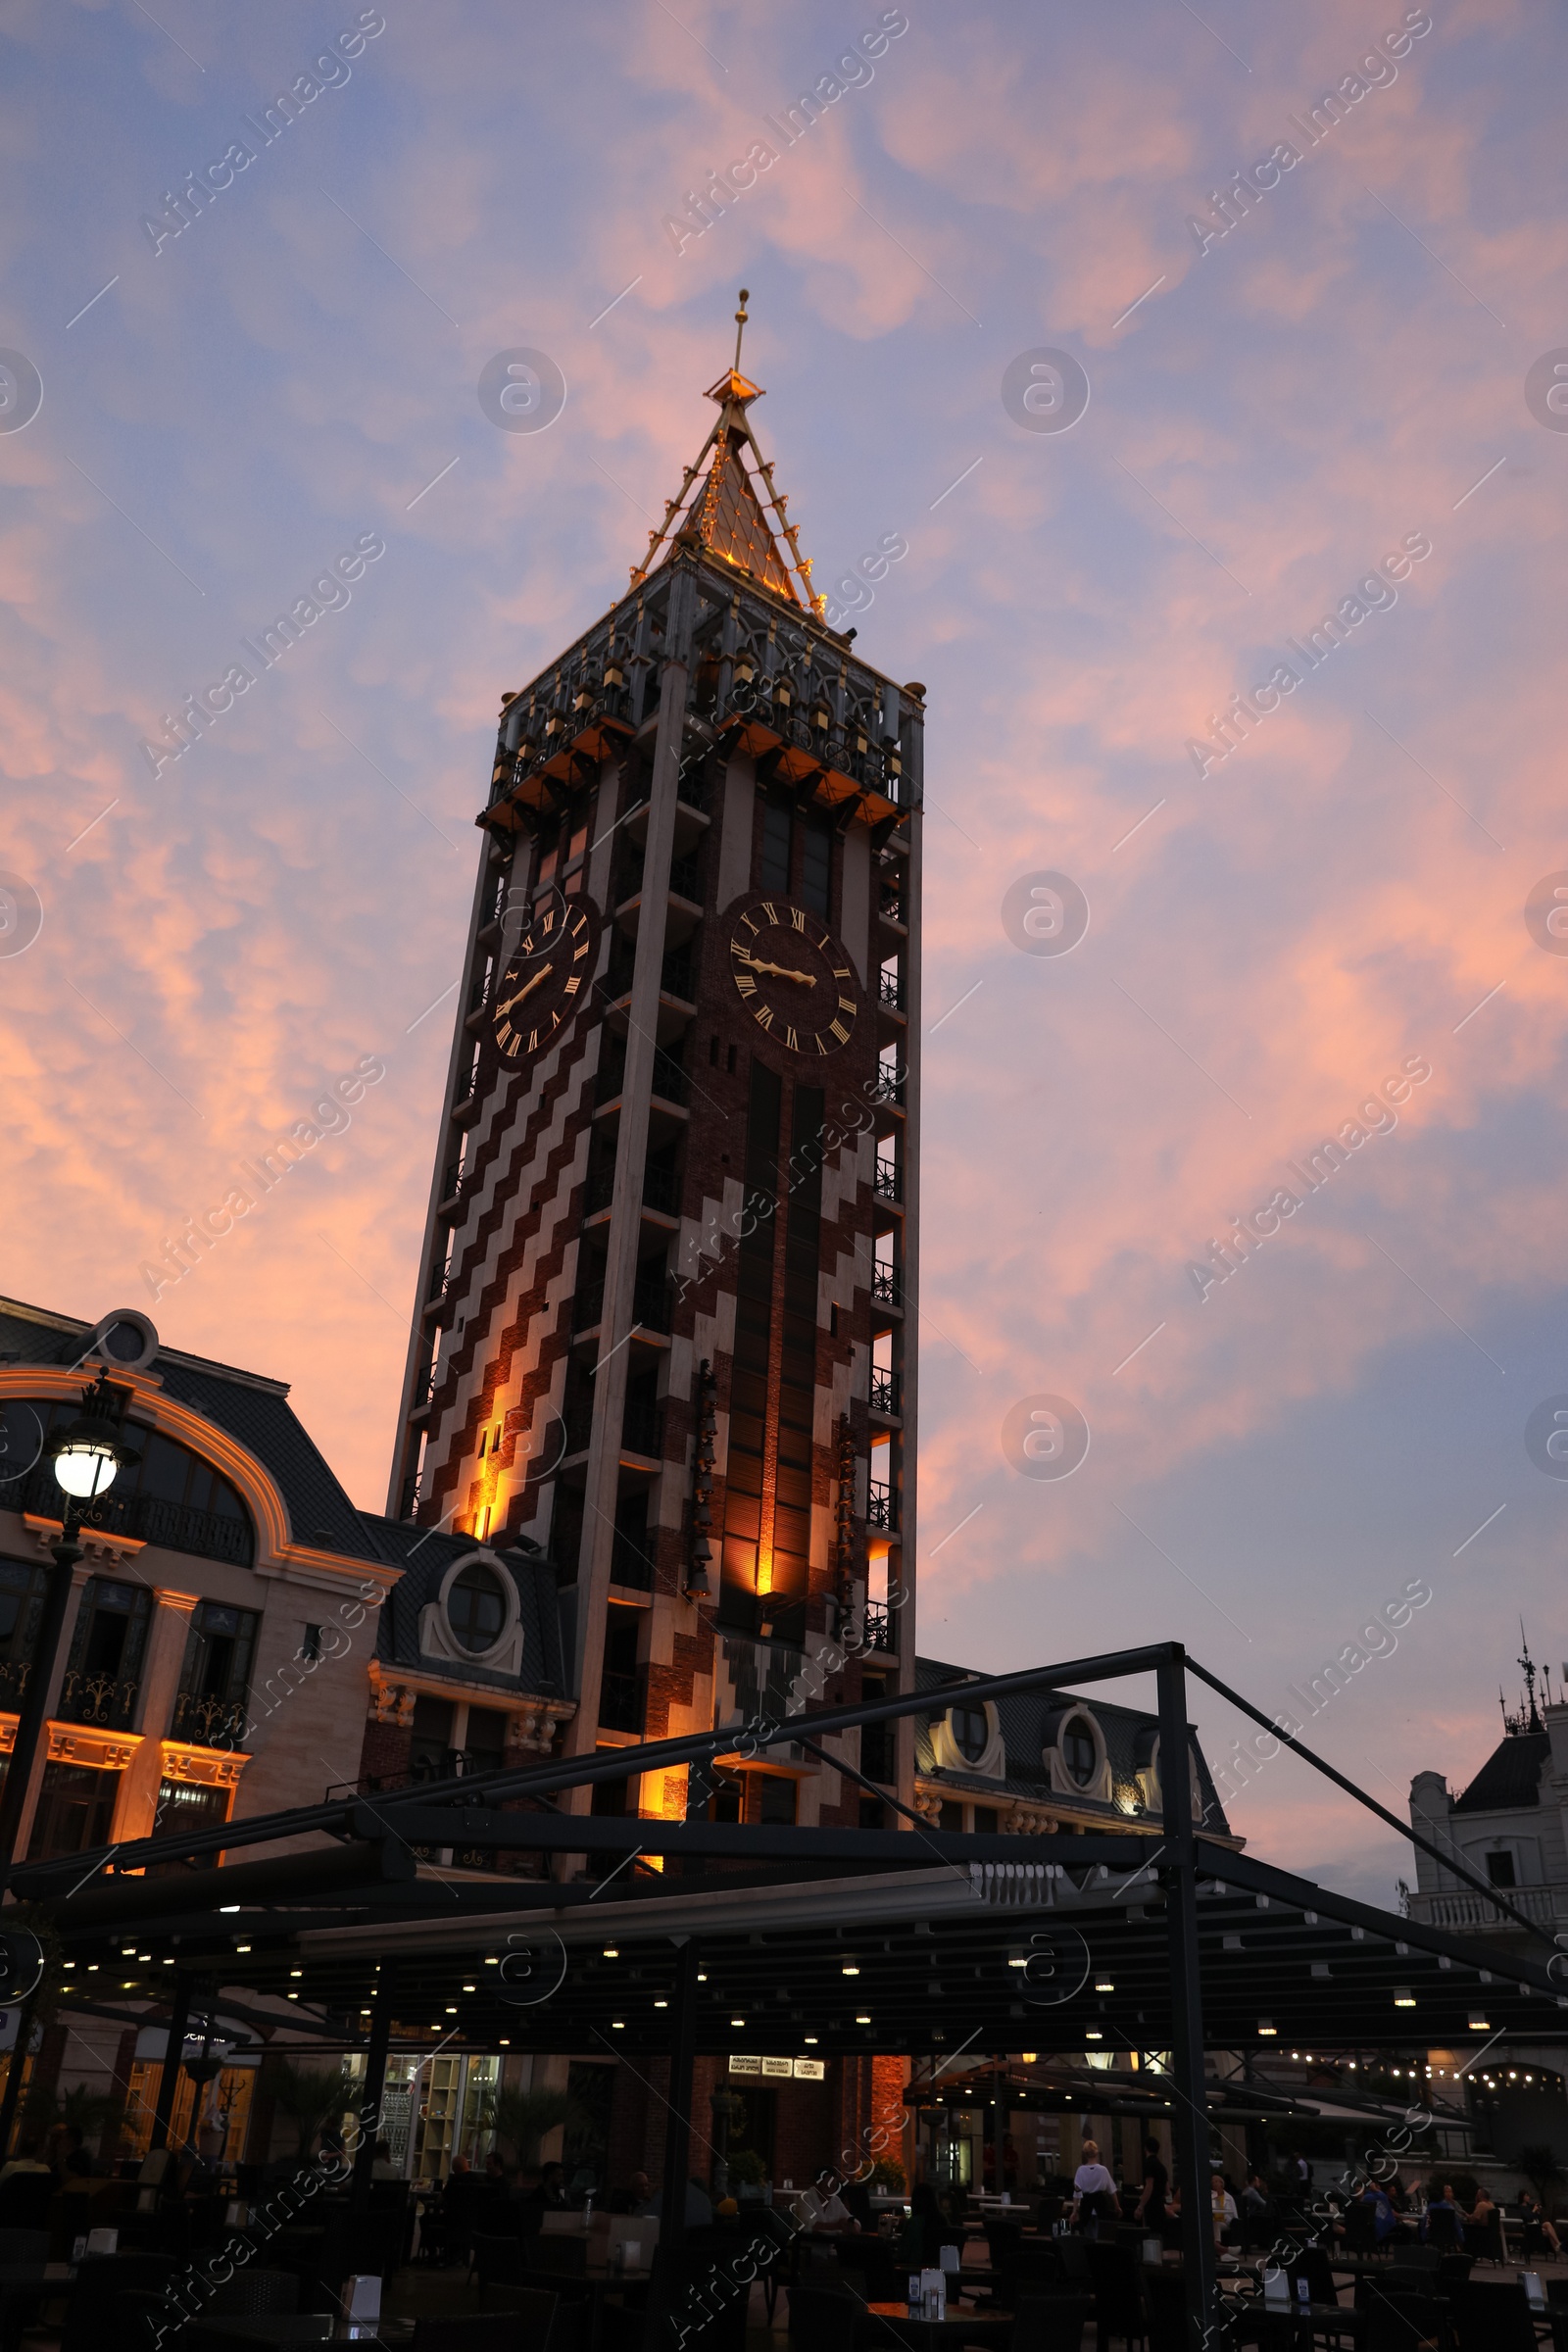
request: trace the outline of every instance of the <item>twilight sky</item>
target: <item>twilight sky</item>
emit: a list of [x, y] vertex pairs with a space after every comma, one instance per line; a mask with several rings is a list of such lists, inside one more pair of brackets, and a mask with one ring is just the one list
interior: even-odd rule
[[[594, 8], [216, 6], [197, 0], [7, 0], [0, 12], [0, 1050], [5, 1106], [3, 1289], [82, 1317], [139, 1303], [172, 1344], [278, 1376], [358, 1500], [381, 1508], [437, 1117], [497, 707], [611, 602], [712, 416], [700, 393], [728, 361], [736, 287], [753, 289], [746, 366], [769, 394], [754, 415], [826, 590], [893, 533], [909, 551], [856, 601], [862, 652], [928, 688], [921, 1646], [991, 1669], [1170, 1635], [1271, 1711], [1416, 1579], [1433, 1595], [1305, 1735], [1397, 1811], [1421, 1767], [1462, 1784], [1493, 1745], [1523, 1614], [1539, 1655], [1568, 1657], [1559, 1592], [1568, 1488], [1526, 1451], [1531, 1413], [1567, 1388], [1563, 1076], [1568, 956], [1545, 920], [1568, 852], [1560, 774], [1561, 557], [1568, 439], [1545, 395], [1568, 326], [1561, 122], [1568, 19], [1516, 4], [1131, 0], [1097, 10], [609, 0]], [[1234, 1809], [1265, 1855], [1389, 1900], [1400, 1845], [1286, 1757]], [[387, 1074], [262, 1206], [153, 1305], [140, 1266], [366, 1055]], [[179, 760], [147, 757], [165, 721], [355, 545], [385, 550]], [[498, 431], [475, 394], [486, 362], [519, 346], [548, 353], [569, 389], [548, 431]], [[1092, 1440], [1070, 1479], [1020, 1477], [1002, 1446], [1007, 1413], [1042, 1394], [1071, 1402]], [[1089, 931], [1066, 956], [1019, 952], [1002, 914], [1011, 885], [1050, 871], [1088, 900]], [[1057, 432], [1053, 391], [1009, 392], [1044, 351], [1086, 372], [1088, 410]], [[264, 143], [261, 111], [344, 34], [298, 120]], [[779, 114], [827, 75], [840, 95], [788, 146]], [[1362, 1137], [1311, 1193], [1290, 1165], [1340, 1134]], [[181, 225], [164, 200], [209, 165], [226, 185]], [[708, 224], [666, 222], [714, 171], [733, 191]], [[1247, 1260], [1221, 1284], [1209, 1248], [1261, 1209]], [[1242, 1728], [1217, 1701], [1197, 1709], [1212, 1756]], [[757, 141], [777, 158], [729, 181]]]

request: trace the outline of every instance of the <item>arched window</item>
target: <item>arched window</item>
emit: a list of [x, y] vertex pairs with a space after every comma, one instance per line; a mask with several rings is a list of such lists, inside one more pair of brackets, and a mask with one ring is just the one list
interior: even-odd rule
[[1061, 1736], [1061, 1752], [1068, 1774], [1079, 1787], [1087, 1787], [1095, 1777], [1098, 1761], [1096, 1742], [1088, 1727], [1081, 1719], [1075, 1718], [1066, 1727]]
[[504, 1593], [494, 1573], [477, 1561], [464, 1570], [454, 1581], [447, 1597], [447, 1612], [453, 1635], [464, 1649], [476, 1654], [491, 1650], [500, 1639], [507, 1615]]

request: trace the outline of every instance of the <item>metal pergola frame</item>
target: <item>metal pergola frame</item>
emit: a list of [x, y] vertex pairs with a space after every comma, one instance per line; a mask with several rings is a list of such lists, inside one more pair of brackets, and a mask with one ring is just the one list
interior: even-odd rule
[[[553, 1800], [587, 1802], [596, 1783], [803, 1745], [854, 1782], [861, 1777], [819, 1742], [858, 1726], [929, 1711], [958, 1690], [976, 1700], [1153, 1673], [1162, 1757], [1188, 1750], [1187, 1677], [1191, 1671], [1413, 1844], [1438, 1850], [1170, 1642], [776, 1721], [760, 1718], [700, 1734], [282, 1812], [9, 1871], [12, 1892], [44, 1904], [71, 1960], [128, 1953], [133, 1973], [81, 2001], [144, 1990], [136, 1952], [157, 1960], [144, 1991], [167, 2001], [166, 1958], [175, 1981], [158, 2112], [166, 2132], [193, 1987], [232, 2009], [231, 1985], [298, 2002], [302, 2029], [318, 2025], [366, 2051], [365, 2114], [378, 2106], [395, 2029], [399, 2046], [590, 2051], [634, 2062], [668, 2057], [663, 2243], [679, 2247], [690, 2146], [692, 2067], [699, 2050], [951, 2058], [964, 2051], [1163, 2049], [1178, 2176], [1200, 2185], [1209, 2166], [1210, 2099], [1203, 2048], [1255, 2047], [1267, 2023], [1281, 2039], [1395, 2047], [1467, 2039], [1479, 2001], [1489, 2031], [1542, 2030], [1544, 2006], [1562, 2010], [1549, 1936], [1476, 1879], [1476, 1887], [1547, 1952], [1522, 1960], [1326, 1890], [1202, 1835], [1185, 1771], [1166, 1775], [1163, 1816], [1102, 1835], [954, 1835], [925, 1826], [867, 1832], [564, 1812]], [[416, 1846], [618, 1858], [612, 1882], [452, 1874], [415, 1856]], [[1193, 2343], [1214, 2315], [1214, 2253], [1204, 2194], [1185, 2194], [1182, 2229]], [[187, 1867], [287, 1839], [295, 1850], [217, 1868]], [[370, 2142], [365, 2139], [357, 2186], [368, 2194]], [[300, 1851], [311, 1835], [339, 1842]]]

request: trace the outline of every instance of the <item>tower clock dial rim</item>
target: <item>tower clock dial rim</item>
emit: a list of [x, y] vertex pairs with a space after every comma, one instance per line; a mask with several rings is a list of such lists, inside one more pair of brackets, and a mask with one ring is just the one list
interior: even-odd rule
[[559, 901], [553, 894], [535, 909], [529, 924], [496, 972], [488, 1013], [487, 1040], [502, 1068], [523, 1068], [563, 1035], [589, 995], [596, 967], [602, 925], [598, 907], [582, 893]]
[[825, 919], [782, 892], [751, 892], [725, 909], [721, 922], [726, 962], [741, 1004], [766, 1038], [794, 1059], [815, 1064], [836, 1054], [850, 1044], [865, 1008], [865, 998], [849, 952]]

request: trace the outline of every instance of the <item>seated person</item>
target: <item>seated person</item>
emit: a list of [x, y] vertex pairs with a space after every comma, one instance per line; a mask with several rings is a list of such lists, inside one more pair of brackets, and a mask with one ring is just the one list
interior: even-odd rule
[[839, 2197], [859, 2230], [869, 2231], [874, 2228], [868, 2188], [863, 2181], [846, 2180], [840, 2184]]
[[8, 2160], [0, 2170], [0, 2184], [18, 2174], [47, 2174], [51, 2169], [41, 2156], [41, 2136], [36, 2130], [24, 2131], [20, 2143], [18, 2154]]
[[1382, 2185], [1369, 2180], [1362, 2188], [1357, 2202], [1372, 2212], [1376, 2243], [1381, 2247], [1395, 2232], [1396, 2224], [1392, 2202]]
[[1428, 2243], [1453, 2248], [1460, 2245], [1460, 2213], [1453, 2196], [1451, 2184], [1434, 2182], [1423, 2226], [1423, 2237]]
[[624, 2187], [612, 2193], [605, 2209], [612, 2215], [642, 2218], [652, 2214], [653, 2204], [651, 2181], [646, 2172], [638, 2171], [632, 2174]]
[[545, 2211], [565, 2210], [567, 2201], [564, 2190], [564, 2168], [559, 2161], [543, 2165], [533, 2188], [525, 2193], [521, 2201], [524, 2208]]
[[1234, 2237], [1234, 2227], [1239, 2219], [1236, 2201], [1229, 2189], [1223, 2173], [1213, 2172], [1210, 2178], [1210, 2205], [1212, 2217], [1214, 2244], [1217, 2248], [1226, 2241], [1228, 2230]]
[[839, 2194], [839, 2176], [829, 2167], [823, 2167], [817, 2173], [814, 2183], [797, 2198], [793, 2210], [802, 2228], [808, 2231], [859, 2233], [859, 2226]]
[[1521, 2220], [1524, 2228], [1524, 2252], [1527, 2256], [1544, 2243], [1555, 2258], [1561, 2251], [1560, 2241], [1554, 2226], [1546, 2219], [1539, 2200], [1527, 2189], [1521, 2191], [1518, 2200]]

